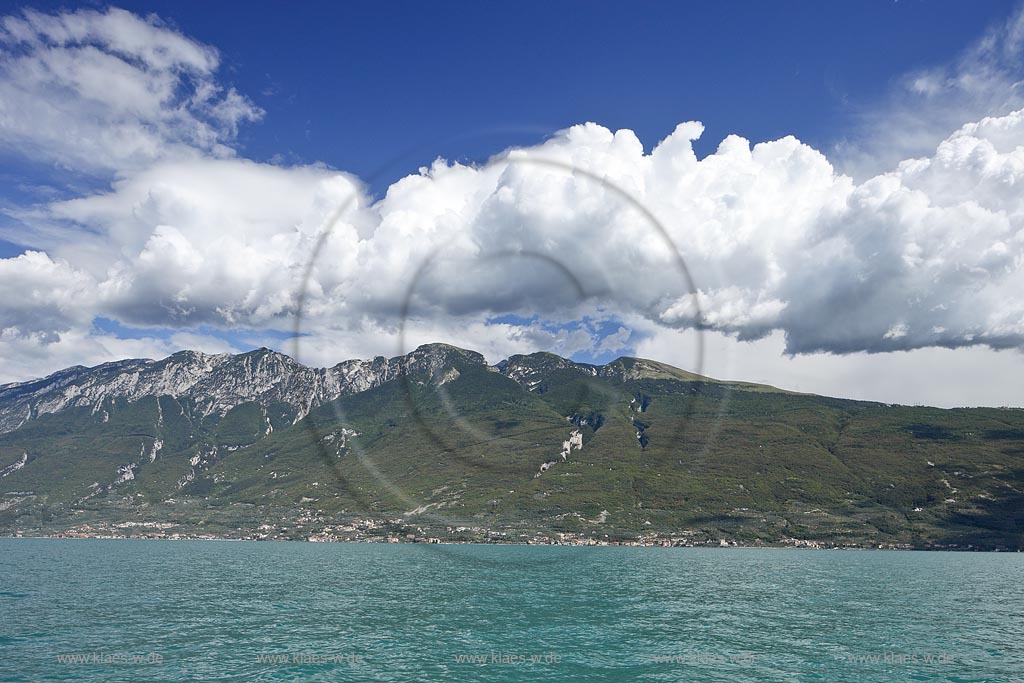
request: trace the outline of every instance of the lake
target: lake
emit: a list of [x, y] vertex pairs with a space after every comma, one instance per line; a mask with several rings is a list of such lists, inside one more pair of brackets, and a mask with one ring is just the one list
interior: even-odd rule
[[599, 547], [478, 546], [45, 539], [0, 539], [0, 681], [349, 681], [719, 681], [733, 683], [773, 681], [885, 682], [890, 681], [1012, 682], [1024, 680], [1024, 554]]

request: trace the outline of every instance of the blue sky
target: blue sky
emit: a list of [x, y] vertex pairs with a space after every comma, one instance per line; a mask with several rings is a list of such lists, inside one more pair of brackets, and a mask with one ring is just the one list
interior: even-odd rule
[[[118, 5], [143, 15], [153, 12], [193, 38], [217, 48], [223, 57], [223, 81], [236, 87], [267, 112], [263, 122], [242, 128], [237, 147], [249, 158], [297, 163], [322, 162], [368, 179], [378, 194], [391, 182], [440, 156], [452, 159], [482, 159], [510, 145], [535, 143], [558, 130], [585, 121], [634, 130], [648, 149], [684, 120], [702, 120], [707, 130], [695, 147], [699, 155], [711, 153], [725, 135], [736, 133], [756, 142], [792, 135], [823, 151], [857, 130], [860, 114], [887, 96], [894, 79], [910, 71], [945, 61], [1013, 10], [1014, 3], [909, 0], [900, 2], [646, 3], [635, 5], [608, 2], [438, 3], [398, 2], [309, 3], [286, 10], [278, 3], [123, 2]], [[68, 3], [29, 3], [54, 12]]]
[[[406, 342], [445, 341], [479, 349], [491, 359], [542, 348], [593, 362], [636, 353], [717, 375], [862, 398], [947, 404], [1020, 402], [1002, 379], [1024, 375], [1024, 206], [1017, 190], [1024, 146], [1024, 12], [1018, 3], [910, 2], [802, 3], [397, 3], [321, 4], [127, 2], [117, 5], [32, 2], [0, 12], [0, 343], [0, 382], [127, 356], [159, 356], [184, 347], [226, 352], [266, 345], [289, 352], [300, 291], [304, 292], [303, 362], [325, 365], [347, 358], [402, 352]], [[619, 187], [664, 224], [659, 233], [601, 182]], [[687, 263], [695, 291], [679, 277], [671, 251]], [[601, 296], [572, 302], [571, 280]], [[980, 377], [969, 396], [948, 377]], [[529, 166], [544, 158], [582, 175]], [[708, 348], [702, 369], [694, 366], [698, 338]], [[946, 381], [931, 372], [936, 362], [949, 369]], [[411, 322], [399, 314], [412, 299]]]

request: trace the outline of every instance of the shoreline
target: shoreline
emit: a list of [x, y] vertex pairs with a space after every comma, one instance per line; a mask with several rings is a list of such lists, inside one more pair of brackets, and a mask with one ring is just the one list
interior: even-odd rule
[[13, 534], [0, 534], [0, 540], [20, 539], [147, 541], [194, 541], [276, 543], [398, 545], [494, 546], [541, 547], [620, 547], [666, 549], [700, 549], [715, 550], [748, 549], [836, 551], [935, 552], [1014, 554], [1024, 552], [1024, 548], [1011, 549], [883, 544], [855, 544], [841, 545], [810, 541], [802, 541], [796, 544], [742, 544], [736, 543], [720, 544], [672, 544], [633, 542], [543, 542], [495, 541], [389, 540], [385, 538], [355, 539], [271, 538], [243, 538], [209, 535], [183, 535], [167, 536], [84, 534], [36, 534], [17, 533]]

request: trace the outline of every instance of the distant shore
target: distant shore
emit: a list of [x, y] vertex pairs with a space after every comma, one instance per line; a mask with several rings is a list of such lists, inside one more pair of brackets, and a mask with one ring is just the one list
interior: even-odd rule
[[121, 540], [267, 542], [435, 545], [528, 546], [577, 547], [701, 548], [706, 549], [773, 549], [869, 551], [873, 550], [931, 552], [1024, 552], [1024, 548], [984, 548], [969, 546], [953, 546], [897, 544], [840, 544], [824, 542], [797, 540], [793, 543], [766, 543], [748, 544], [736, 542], [702, 543], [677, 543], [634, 541], [575, 540], [570, 541], [554, 540], [445, 540], [434, 538], [397, 539], [384, 537], [368, 538], [293, 538], [277, 537], [259, 538], [209, 534], [135, 535], [61, 533], [15, 533], [0, 534], [0, 539]]

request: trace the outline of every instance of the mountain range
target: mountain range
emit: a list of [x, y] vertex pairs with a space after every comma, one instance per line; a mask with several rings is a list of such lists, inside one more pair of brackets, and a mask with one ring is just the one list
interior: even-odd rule
[[162, 360], [128, 360], [62, 370], [42, 379], [0, 386], [0, 533], [192, 537], [495, 541], [994, 549], [1016, 550], [1024, 546], [1024, 410], [1009, 408], [940, 409], [821, 397], [753, 383], [720, 381], [649, 360], [623, 357], [604, 365], [581, 364], [549, 353], [519, 354], [492, 366], [477, 352], [431, 343], [394, 359], [349, 360], [328, 368], [310, 368], [267, 348], [236, 355], [182, 351]]

